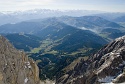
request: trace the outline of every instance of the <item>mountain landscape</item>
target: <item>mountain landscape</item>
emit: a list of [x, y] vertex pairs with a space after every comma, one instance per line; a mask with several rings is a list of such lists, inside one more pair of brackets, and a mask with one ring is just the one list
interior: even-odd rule
[[[68, 25], [64, 23], [58, 22], [57, 21], [53, 22], [54, 19], [49, 18], [52, 20], [48, 20], [43, 21], [46, 22], [44, 25], [48, 22], [47, 27], [44, 27], [39, 30], [39, 32], [36, 28], [37, 31], [32, 34], [26, 34], [24, 33], [31, 32], [27, 29], [27, 32], [22, 32], [23, 30], [24, 29], [28, 28], [26, 27], [22, 25], [24, 28], [20, 28], [20, 26], [21, 25], [15, 27], [7, 26], [11, 28], [4, 27], [8, 30], [5, 31], [11, 31], [9, 30], [7, 29], [13, 28], [18, 28], [23, 29], [20, 31], [23, 33], [16, 34], [18, 33], [10, 32], [3, 32], [7, 34], [2, 34], [7, 38], [8, 38], [13, 45], [18, 49], [22, 49], [27, 52], [27, 54], [35, 60], [38, 61], [38, 65], [41, 71], [40, 74], [41, 78], [44, 79], [50, 78], [51, 79], [55, 78], [56, 74], [62, 69], [72, 62], [75, 59], [82, 56], [87, 56], [91, 53], [102, 47], [102, 46], [108, 42], [105, 38], [102, 37], [91, 31], [87, 30], [83, 30], [79, 28]], [[47, 69], [51, 69], [50, 73], [49, 74]], [[64, 62], [66, 63], [61, 65], [63, 66], [60, 66], [60, 63], [62, 63]], [[32, 27], [30, 30], [32, 31]], [[15, 29], [14, 29], [15, 31], [17, 30]], [[50, 22], [50, 25], [48, 25], [49, 24]], [[52, 69], [50, 68], [54, 68]], [[52, 73], [53, 71], [53, 75]]]
[[56, 84], [92, 84], [109, 83], [121, 83], [125, 82], [125, 74], [124, 70], [125, 62], [124, 64], [125, 58], [125, 53], [124, 55], [125, 50], [124, 39], [125, 41], [125, 36], [121, 37], [116, 39], [112, 42], [102, 48], [96, 53], [93, 55], [91, 55], [86, 61], [84, 58], [80, 58], [76, 60], [68, 66], [61, 71], [61, 73], [59, 73], [56, 79]]
[[[61, 10], [39, 9], [24, 11], [10, 12], [0, 12], [0, 36], [0, 52], [0, 56], [1, 60], [0, 65], [1, 68], [0, 73], [0, 84], [89, 84], [112, 83], [121, 83], [125, 82], [124, 69], [125, 63], [124, 52], [125, 42], [124, 44], [125, 36], [125, 24], [124, 17], [125, 13], [111, 13], [99, 11], [79, 10]], [[19, 77], [20, 73], [22, 77]]]

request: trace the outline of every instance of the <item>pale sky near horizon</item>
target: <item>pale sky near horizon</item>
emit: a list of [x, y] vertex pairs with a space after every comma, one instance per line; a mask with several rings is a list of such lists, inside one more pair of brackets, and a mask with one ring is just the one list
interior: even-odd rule
[[102, 11], [115, 12], [125, 12], [125, 0], [0, 0], [0, 11], [17, 11], [24, 10], [39, 9], [61, 9], [68, 10], [73, 9], [71, 10], [75, 9], [88, 10], [98, 10]]

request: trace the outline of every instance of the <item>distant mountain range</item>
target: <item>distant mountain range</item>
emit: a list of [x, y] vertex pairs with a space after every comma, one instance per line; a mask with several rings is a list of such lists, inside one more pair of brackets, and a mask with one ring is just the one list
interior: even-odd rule
[[125, 22], [125, 14], [124, 16], [118, 17], [114, 19], [114, 21], [119, 22]]
[[104, 18], [108, 20], [112, 20], [125, 15], [125, 13], [109, 13], [102, 11], [85, 10], [58, 10], [42, 9], [35, 9], [33, 10], [21, 11], [17, 11], [13, 12], [9, 11], [6, 12], [6, 11], [0, 13], [0, 23], [1, 21], [0, 25], [12, 23], [12, 24], [28, 20], [39, 19], [47, 18], [52, 17], [68, 16], [76, 17], [85, 16], [98, 16]]
[[93, 15], [98, 16], [106, 19], [111, 21], [115, 21], [113, 20], [116, 19], [120, 17], [125, 16], [125, 15], [124, 11], [123, 13], [117, 12], [113, 12], [115, 13], [105, 13], [95, 14]]
[[5, 12], [1, 12], [0, 15], [0, 23], [1, 21], [0, 25], [11, 23], [15, 23], [23, 21], [35, 19], [39, 19], [51, 17], [55, 17], [66, 16], [78, 16], [76, 17], [81, 16], [93, 14], [102, 13], [101, 11], [96, 11], [82, 10], [57, 10], [43, 9], [33, 9], [35, 10], [20, 11], [11, 12], [11, 11], [6, 12], [5, 10]]
[[[89, 16], [75, 17], [63, 16], [63, 17], [42, 19], [29, 22], [23, 22], [15, 24], [7, 24], [0, 26], [0, 33], [5, 33], [9, 35], [5, 36], [12, 41], [16, 46], [16, 48], [18, 43], [19, 44], [19, 41], [23, 43], [27, 43], [23, 46], [30, 45], [27, 49], [34, 48], [40, 46], [40, 40], [37, 39], [40, 38], [43, 40], [50, 39], [54, 42], [51, 44], [56, 43], [56, 44], [57, 45], [50, 48], [58, 51], [60, 51], [59, 50], [67, 52], [71, 52], [76, 51], [81, 48], [83, 47], [96, 48], [106, 43], [107, 43], [108, 40], [107, 39], [100, 36], [100, 34], [93, 32], [94, 30], [98, 30], [101, 34], [105, 34], [104, 35], [108, 33], [108, 31], [117, 30], [119, 30], [120, 32], [118, 33], [122, 33], [119, 29], [125, 28], [124, 27], [114, 22], [109, 21], [100, 17], [94, 16]], [[34, 42], [33, 44], [38, 46], [34, 46], [29, 44], [28, 41]], [[20, 35], [16, 34], [15, 35], [12, 33], [24, 33], [24, 35]], [[27, 38], [28, 37], [33, 38], [36, 36], [35, 40]], [[17, 41], [16, 41], [19, 38], [24, 38]], [[114, 32], [110, 32], [111, 34], [113, 33], [114, 35]], [[27, 34], [31, 34], [33, 35], [28, 35], [27, 37]], [[19, 46], [23, 47], [21, 44]], [[14, 39], [16, 39], [16, 40], [14, 42]], [[26, 41], [27, 39], [27, 42], [23, 42]], [[20, 50], [21, 48], [18, 47]], [[92, 29], [93, 31], [91, 31]], [[98, 38], [98, 42], [97, 40]]]
[[69, 16], [65, 17], [58, 18], [59, 20], [60, 21], [61, 21], [67, 24], [80, 28], [84, 27], [85, 28], [94, 29], [98, 29], [99, 27], [99, 30], [107, 28], [118, 28], [123, 27], [118, 24], [114, 22], [106, 20], [106, 19], [96, 16], [90, 16], [76, 17], [67, 17]]
[[[26, 13], [26, 16], [28, 15], [29, 16], [27, 20], [27, 21], [20, 20], [20, 21], [17, 20], [18, 23], [11, 23], [14, 21], [12, 21], [7, 24], [1, 25], [0, 28], [0, 34], [4, 35], [16, 48], [21, 49], [22, 49], [27, 52], [28, 56], [34, 59], [37, 63], [39, 67], [40, 71], [40, 78], [43, 80], [50, 78], [48, 79], [55, 79], [56, 75], [64, 68], [70, 64], [73, 61], [79, 57], [89, 58], [88, 57], [89, 55], [95, 52], [110, 41], [125, 34], [125, 26], [118, 22], [112, 21], [113, 20], [108, 20], [98, 16], [87, 16], [75, 17], [78, 15], [66, 16], [56, 17], [52, 17], [44, 18], [42, 19], [38, 17], [37, 18], [33, 18], [35, 13], [36, 14], [42, 15], [43, 11], [44, 10], [39, 10], [39, 12], [37, 11], [32, 12]], [[49, 13], [57, 12], [58, 11], [46, 10], [44, 12], [47, 16], [46, 12]], [[22, 17], [26, 19], [23, 15], [24, 14], [25, 16], [25, 13], [22, 13]], [[14, 12], [16, 18], [16, 14], [17, 16], [19, 15], [15, 13]], [[12, 14], [14, 14], [13, 13], [9, 13]], [[67, 11], [62, 11], [65, 12]]]
[[14, 24], [7, 24], [0, 26], [0, 33], [18, 33], [22, 32], [32, 34], [38, 33], [38, 32], [43, 30], [50, 26], [53, 26], [53, 28], [60, 27], [60, 28], [62, 27], [58, 26], [58, 24], [62, 24], [62, 22], [65, 26], [65, 24], [68, 25], [73, 26], [77, 28], [79, 28], [85, 30], [85, 29], [87, 30], [92, 29], [94, 32], [94, 30], [99, 32], [101, 30], [107, 28], [122, 28], [124, 27], [114, 22], [112, 22], [97, 16], [88, 16], [78, 17], [74, 17], [64, 16], [66, 17], [50, 18], [45, 19], [37, 20], [26, 21]]

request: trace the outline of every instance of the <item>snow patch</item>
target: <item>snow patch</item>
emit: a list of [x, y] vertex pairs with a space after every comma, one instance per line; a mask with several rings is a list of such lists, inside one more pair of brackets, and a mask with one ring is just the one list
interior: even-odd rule
[[30, 62], [27, 62], [28, 69], [29, 68], [31, 68]]
[[27, 65], [30, 65], [30, 62], [27, 62]]
[[77, 78], [83, 78], [83, 75], [82, 75]]
[[113, 76], [107, 76], [104, 78], [102, 78], [97, 81], [105, 83], [109, 83], [115, 78]]
[[31, 66], [28, 66], [28, 68], [31, 68]]
[[117, 76], [120, 77], [124, 74], [122, 73]]
[[122, 76], [123, 74], [124, 73], [121, 73], [114, 79], [113, 78], [114, 81], [117, 80], [116, 78], [118, 78]]
[[31, 67], [30, 62], [24, 62], [27, 64], [23, 67], [27, 68], [27, 66], [30, 70]]
[[[123, 37], [120, 37], [116, 39], [115, 40], [115, 41], [119, 41], [120, 40], [125, 39], [125, 36], [121, 36]], [[125, 41], [124, 40], [124, 42], [125, 42]]]
[[110, 55], [114, 55], [113, 51], [112, 53], [111, 51]]
[[55, 84], [55, 82], [56, 81], [47, 79], [43, 81], [41, 79], [40, 84]]
[[27, 68], [27, 66], [24, 66], [24, 68]]
[[24, 84], [26, 84], [28, 82], [28, 78], [26, 77], [24, 81]]

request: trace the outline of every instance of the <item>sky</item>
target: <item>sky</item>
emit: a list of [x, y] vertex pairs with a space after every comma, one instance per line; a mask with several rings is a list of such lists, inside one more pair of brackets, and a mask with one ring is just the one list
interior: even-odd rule
[[125, 0], [0, 0], [0, 11], [21, 11], [35, 9], [52, 9], [56, 10], [54, 9], [68, 10], [72, 10], [76, 9], [83, 10], [97, 10], [101, 11], [114, 12], [125, 12]]

